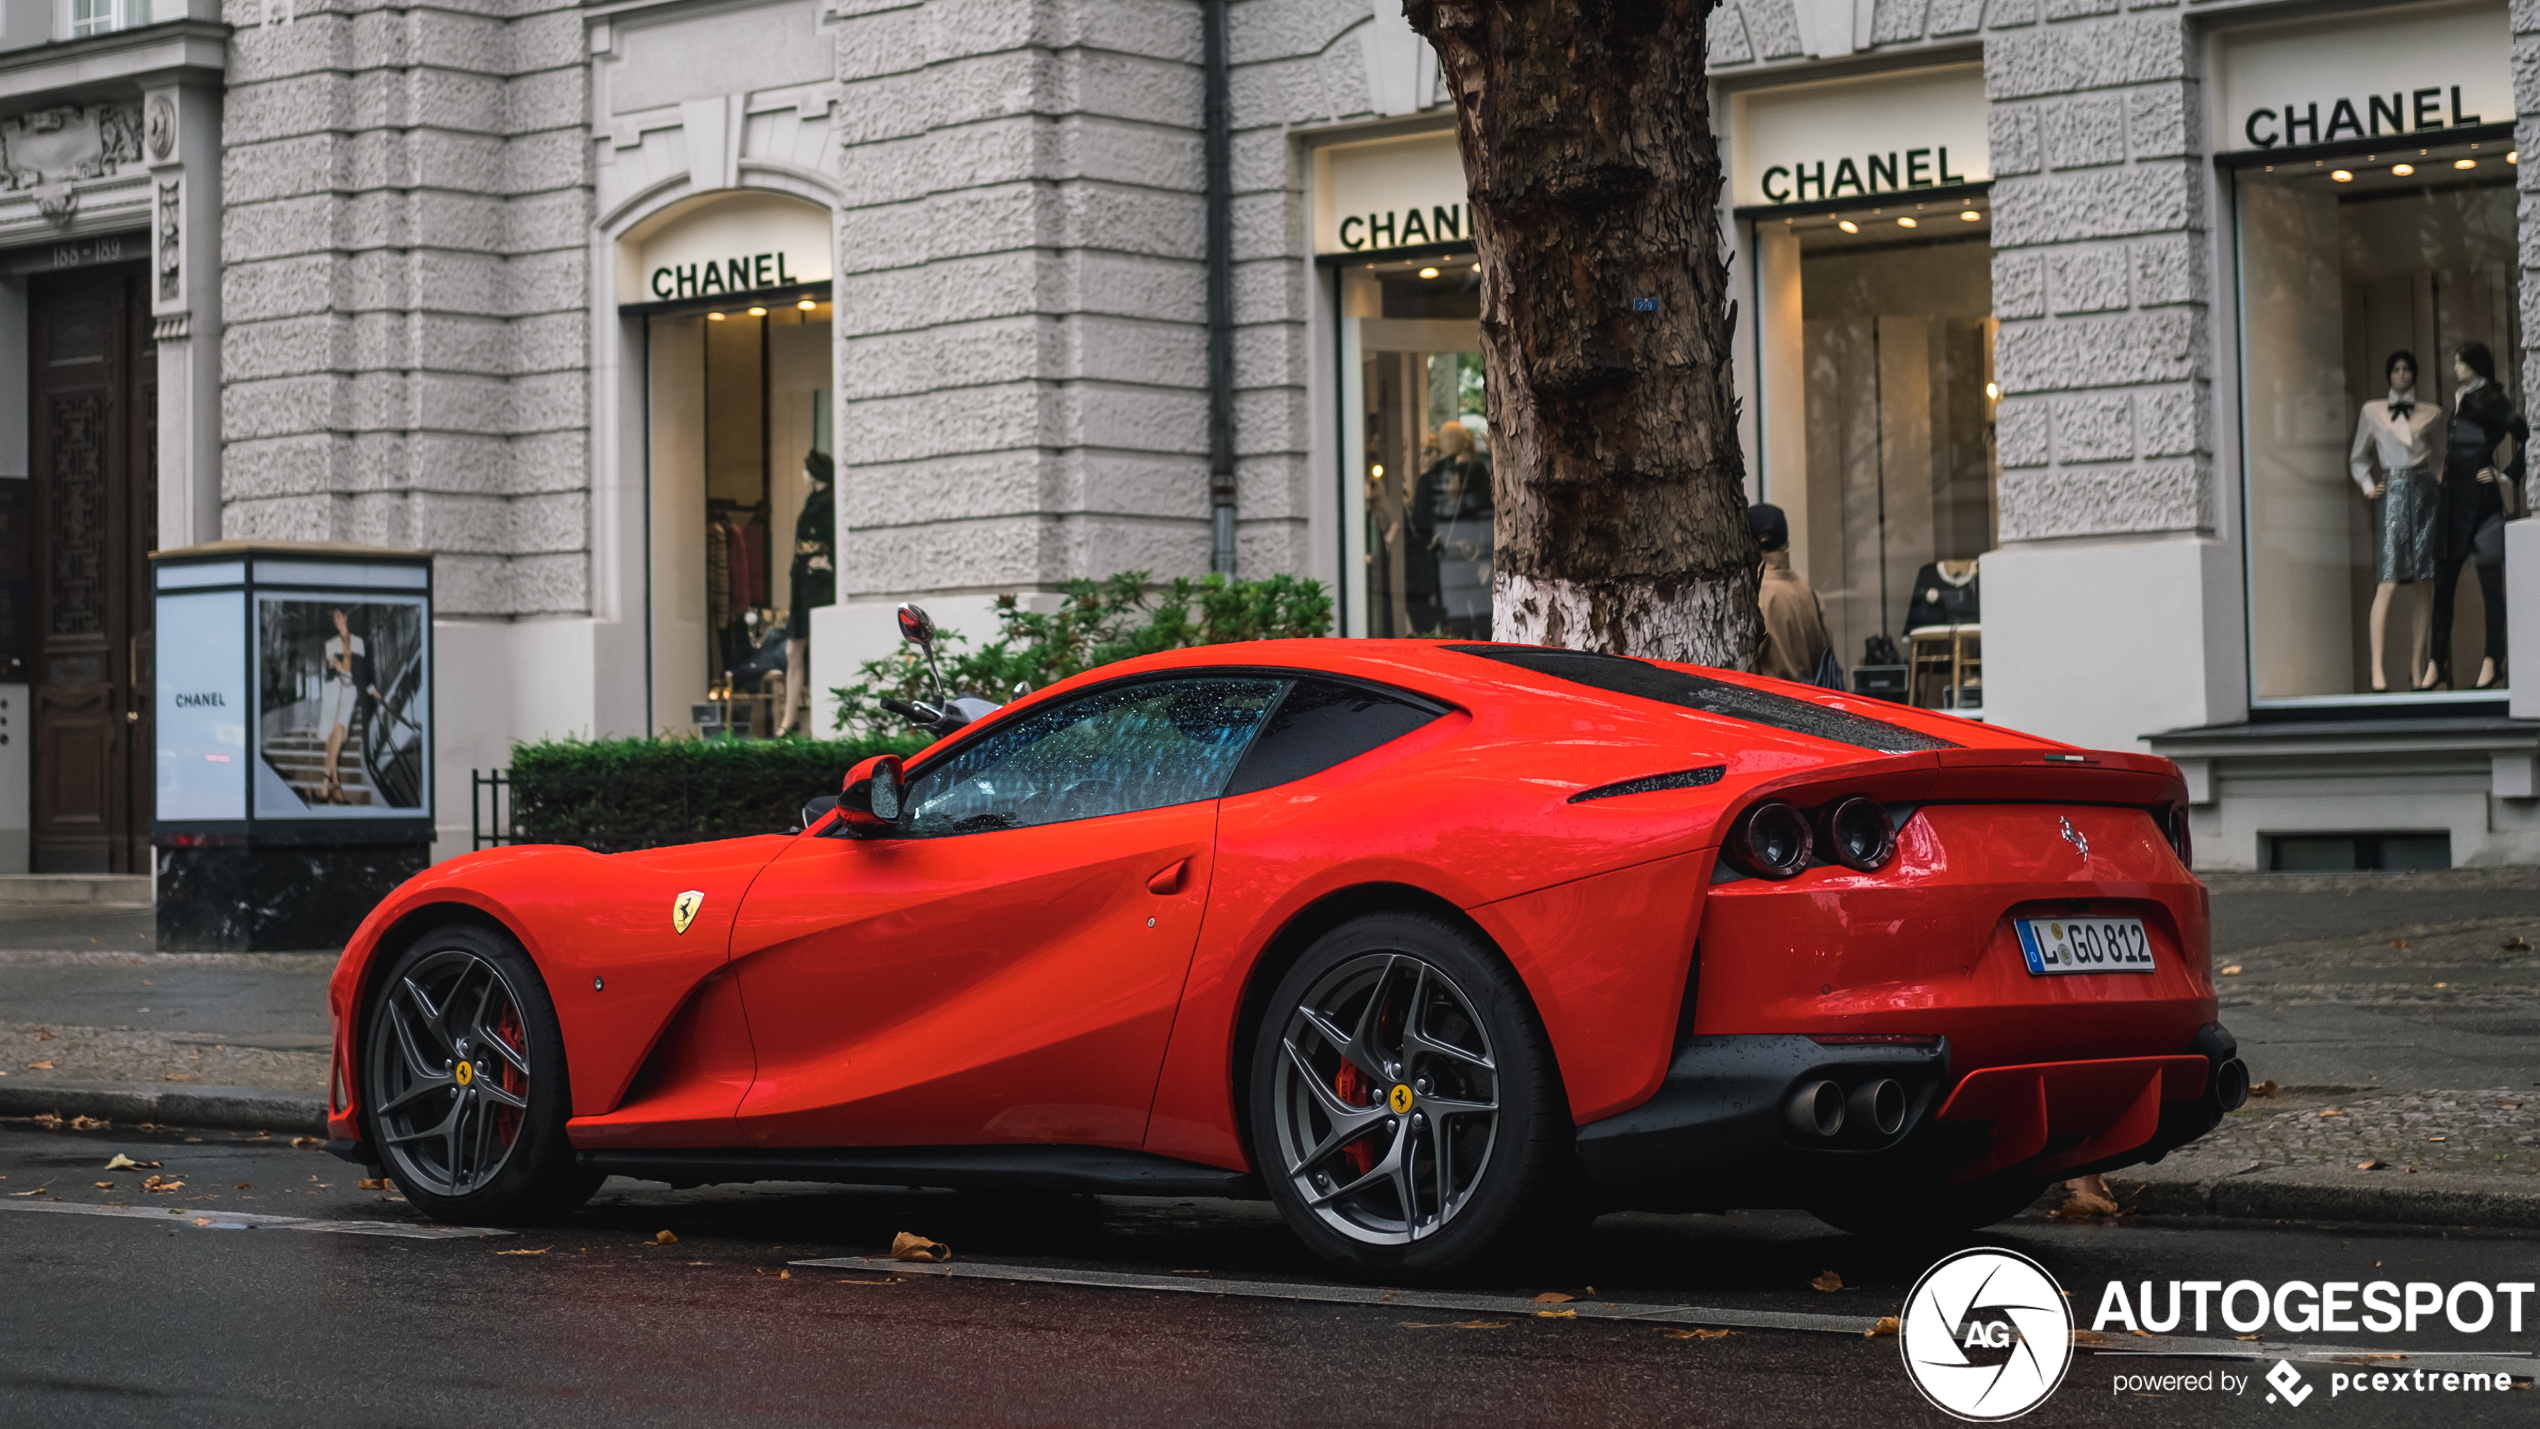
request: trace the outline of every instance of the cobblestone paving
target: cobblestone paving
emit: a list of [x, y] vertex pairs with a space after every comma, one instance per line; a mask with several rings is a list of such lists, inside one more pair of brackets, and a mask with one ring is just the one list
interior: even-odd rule
[[[2254, 1099], [2190, 1149], [2198, 1161], [2256, 1161], [2263, 1167], [2332, 1167], [2373, 1175], [2406, 1175], [2415, 1172], [2477, 1173], [2540, 1177], [2540, 1089], [2497, 1089], [2476, 1091], [2364, 1092], [2341, 1095], [2285, 1093]], [[2370, 1172], [2359, 1170], [2359, 1163], [2378, 1160], [2385, 1165]]]

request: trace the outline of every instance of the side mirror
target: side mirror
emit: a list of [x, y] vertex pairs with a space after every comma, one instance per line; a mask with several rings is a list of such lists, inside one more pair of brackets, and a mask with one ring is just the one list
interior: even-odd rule
[[843, 821], [851, 828], [866, 835], [895, 829], [903, 811], [903, 780], [901, 756], [885, 754], [871, 757], [859, 763], [846, 775], [837, 807]]
[[912, 603], [904, 603], [897, 608], [896, 617], [899, 629], [904, 639], [917, 645], [931, 657], [937, 629], [931, 619], [922, 608]]

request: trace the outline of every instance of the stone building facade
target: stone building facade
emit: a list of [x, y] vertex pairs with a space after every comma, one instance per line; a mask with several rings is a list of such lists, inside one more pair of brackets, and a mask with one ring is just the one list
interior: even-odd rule
[[[891, 644], [891, 608], [918, 598], [949, 626], [984, 634], [992, 597], [1130, 569], [1194, 575], [1211, 565], [1209, 63], [1205, 5], [1179, 0], [704, 0], [436, 5], [340, 0], [122, 0], [103, 21], [13, 3], [0, 34], [0, 381], [27, 383], [26, 414], [0, 436], [0, 511], [27, 566], [2, 680], [0, 865], [148, 867], [146, 551], [225, 538], [344, 542], [435, 551], [439, 852], [466, 848], [471, 770], [500, 767], [514, 739], [778, 723], [787, 654], [818, 694]], [[2495, 687], [2419, 693], [2408, 609], [2434, 582], [2403, 583], [2390, 621], [2371, 616], [2382, 511], [2349, 476], [2346, 442], [2396, 332], [2423, 352], [2428, 405], [2454, 400], [2447, 347], [2479, 337], [2519, 403], [2540, 313], [2540, 206], [2520, 201], [2521, 115], [2540, 115], [2540, 0], [2432, 0], [2375, 9], [2273, 0], [1725, 0], [1711, 23], [1712, 108], [1728, 170], [1750, 494], [1791, 512], [1794, 562], [1826, 596], [1842, 660], [1878, 689], [2086, 744], [2159, 748], [2189, 769], [2201, 861], [2214, 868], [2540, 861], [2540, 608], [2528, 595], [2540, 526], [2506, 524], [2509, 658]], [[1232, 0], [1225, 6], [1233, 502], [1236, 569], [1325, 580], [1351, 634], [1473, 633], [1488, 620], [1489, 441], [1460, 177], [1434, 60], [1387, 0]], [[52, 321], [83, 303], [122, 304], [108, 385], [137, 417], [78, 474], [52, 424], [92, 411], [51, 362]], [[80, 615], [81, 547], [59, 513], [97, 487], [93, 563], [122, 604]], [[2393, 233], [2461, 232], [2476, 240], [2441, 271], [2388, 272]], [[2462, 586], [2453, 685], [2473, 685], [2486, 586]], [[807, 506], [834, 517], [833, 573], [796, 559]], [[79, 789], [38, 787], [62, 750], [96, 765]], [[2366, 655], [2373, 624], [2408, 656]]]

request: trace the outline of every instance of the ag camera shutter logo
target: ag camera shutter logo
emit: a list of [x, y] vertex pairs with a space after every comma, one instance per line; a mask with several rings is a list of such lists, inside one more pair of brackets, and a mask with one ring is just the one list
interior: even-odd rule
[[1901, 1319], [1900, 1350], [1909, 1379], [1934, 1406], [1955, 1417], [1974, 1422], [1996, 1422], [2020, 1417], [2051, 1397], [2070, 1367], [2072, 1315], [2060, 1287], [2043, 1267], [2016, 1252], [1974, 1248], [1946, 1257], [1927, 1271], [1911, 1290]]

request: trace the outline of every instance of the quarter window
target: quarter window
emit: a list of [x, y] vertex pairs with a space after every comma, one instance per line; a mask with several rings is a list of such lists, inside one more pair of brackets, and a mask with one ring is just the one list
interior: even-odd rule
[[913, 778], [903, 834], [928, 837], [1039, 826], [1215, 799], [1241, 760], [1284, 683], [1276, 678], [1151, 681], [1108, 688], [1027, 716], [983, 735]]

